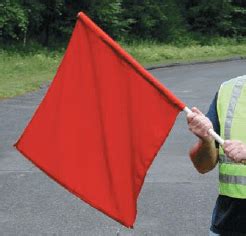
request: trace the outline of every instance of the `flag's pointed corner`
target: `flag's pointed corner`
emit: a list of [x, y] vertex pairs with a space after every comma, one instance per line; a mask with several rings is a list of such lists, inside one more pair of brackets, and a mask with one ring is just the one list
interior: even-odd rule
[[77, 14], [77, 18], [80, 18], [81, 15], [85, 13], [82, 12], [78, 12]]

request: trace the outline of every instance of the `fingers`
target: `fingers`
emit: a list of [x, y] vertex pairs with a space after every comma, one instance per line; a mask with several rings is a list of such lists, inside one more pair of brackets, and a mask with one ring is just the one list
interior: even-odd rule
[[199, 131], [201, 135], [206, 137], [206, 136], [210, 135], [208, 133], [208, 131], [211, 127], [210, 123], [206, 117], [204, 116], [198, 117], [200, 116], [196, 116], [196, 118], [195, 116], [192, 122], [192, 126], [191, 124], [190, 130], [193, 132]]
[[194, 107], [193, 106], [191, 110], [193, 110], [191, 111], [197, 114], [204, 115], [198, 108]]
[[229, 153], [230, 152], [234, 149], [236, 148], [240, 148], [243, 147], [243, 143], [241, 141], [235, 140], [225, 140], [223, 147], [225, 152]]
[[194, 119], [193, 118], [197, 116], [198, 115], [204, 116], [204, 115], [198, 108], [194, 107], [192, 107], [191, 110], [193, 112], [188, 113], [187, 116], [187, 121], [190, 122]]
[[190, 110], [192, 110], [192, 113], [187, 114], [187, 120], [189, 128], [190, 131], [200, 138], [203, 139], [209, 138], [209, 142], [210, 141], [213, 139], [208, 132], [209, 129], [213, 128], [212, 125], [211, 121], [198, 109], [195, 107], [194, 107]]
[[245, 159], [246, 159], [246, 145], [241, 142], [242, 141], [232, 140], [226, 140], [223, 146], [224, 151], [227, 156], [231, 159], [236, 162], [240, 162]]
[[196, 116], [197, 114], [202, 115], [204, 115], [200, 110], [195, 107], [192, 107], [191, 110], [193, 112], [188, 113], [187, 116], [188, 118], [192, 118]]

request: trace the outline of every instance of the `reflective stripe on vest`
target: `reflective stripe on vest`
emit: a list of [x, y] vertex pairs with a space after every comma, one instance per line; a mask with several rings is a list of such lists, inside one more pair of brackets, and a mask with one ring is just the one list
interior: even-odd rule
[[[237, 139], [237, 135], [235, 135], [236, 129], [233, 129], [234, 134], [232, 138], [231, 136], [236, 108], [237, 106], [237, 119], [242, 123], [246, 122], [241, 116], [238, 117], [238, 112], [243, 110], [241, 108], [246, 105], [245, 87], [246, 80], [246, 76], [242, 76], [227, 82], [226, 83], [221, 86], [222, 93], [218, 96], [220, 106], [218, 110], [219, 120], [222, 127], [222, 138], [227, 139]], [[219, 190], [220, 194], [236, 198], [246, 199], [246, 166], [239, 163], [234, 162], [224, 154], [223, 150], [220, 147], [219, 166]], [[237, 132], [245, 132], [245, 136], [241, 136], [244, 142], [246, 141], [246, 130], [243, 128]], [[243, 96], [245, 97], [241, 97], [242, 91], [244, 91]], [[238, 126], [238, 122], [236, 128], [245, 126]], [[226, 88], [222, 88], [225, 84]], [[226, 109], [227, 103], [228, 104], [227, 111]]]
[[232, 122], [234, 114], [235, 109], [238, 99], [240, 96], [243, 86], [246, 80], [243, 76], [241, 80], [240, 78], [235, 84], [233, 88], [231, 97], [229, 105], [227, 111], [225, 122], [224, 134], [224, 138], [228, 140], [231, 139], [231, 132]]
[[221, 165], [220, 163], [219, 184], [219, 191], [221, 195], [224, 195], [236, 198], [246, 199], [246, 165], [242, 165], [237, 163], [222, 163]]
[[225, 175], [220, 173], [219, 177], [219, 181], [222, 183], [233, 184], [237, 184], [246, 185], [246, 176], [241, 176]]

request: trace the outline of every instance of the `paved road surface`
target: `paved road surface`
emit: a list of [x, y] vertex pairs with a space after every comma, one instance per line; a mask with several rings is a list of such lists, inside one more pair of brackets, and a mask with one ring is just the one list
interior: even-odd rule
[[[33, 113], [45, 91], [45, 87], [39, 91], [28, 95], [0, 102], [0, 235], [73, 235], [95, 236], [102, 235], [109, 236], [113, 235], [122, 236], [134, 235], [145, 236], [203, 236], [207, 235], [210, 221], [210, 216], [217, 193], [217, 169], [206, 175], [199, 175], [194, 169], [187, 155], [188, 148], [196, 139], [188, 132], [184, 114], [180, 115], [170, 136], [154, 162], [148, 174], [138, 202], [138, 215], [134, 230], [127, 229], [73, 196], [60, 186], [50, 179], [25, 159], [11, 146], [20, 134]], [[178, 96], [186, 102], [188, 106], [197, 106], [205, 112], [220, 83], [232, 77], [246, 74], [246, 60], [220, 63], [185, 66], [161, 69], [151, 71], [155, 76]]]

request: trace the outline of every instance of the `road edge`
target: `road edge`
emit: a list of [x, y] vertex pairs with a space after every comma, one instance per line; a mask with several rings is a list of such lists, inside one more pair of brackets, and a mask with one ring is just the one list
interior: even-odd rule
[[220, 59], [208, 61], [203, 61], [185, 62], [165, 64], [155, 65], [150, 66], [146, 66], [145, 68], [150, 71], [152, 70], [166, 68], [182, 66], [192, 65], [203, 64], [207, 64], [220, 63], [225, 62], [246, 60], [246, 56], [237, 56], [233, 57], [224, 59]]

